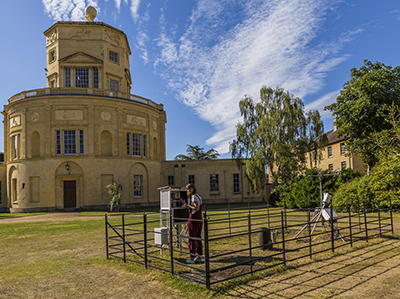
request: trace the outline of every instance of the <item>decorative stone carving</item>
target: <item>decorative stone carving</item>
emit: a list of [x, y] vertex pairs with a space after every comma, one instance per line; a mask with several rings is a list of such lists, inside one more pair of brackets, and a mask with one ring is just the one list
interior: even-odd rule
[[83, 38], [87, 35], [90, 35], [91, 31], [92, 30], [85, 30], [85, 28], [81, 28], [81, 29], [76, 31], [75, 34], [70, 35], [70, 38]]
[[83, 111], [81, 110], [58, 110], [56, 111], [55, 112], [55, 119], [58, 120], [83, 120]]
[[118, 35], [110, 33], [106, 30], [105, 29], [105, 34], [111, 42], [117, 44], [119, 47], [120, 43], [120, 37]]
[[37, 122], [39, 120], [40, 116], [40, 115], [39, 113], [35, 111], [35, 112], [32, 113], [31, 118], [32, 122]]
[[156, 131], [157, 129], [157, 125], [156, 121], [153, 121], [152, 124], [153, 130]]
[[147, 126], [146, 119], [142, 117], [131, 115], [127, 115], [127, 123], [130, 124], [142, 126]]
[[100, 116], [102, 120], [107, 122], [108, 121], [111, 119], [111, 114], [109, 112], [105, 111], [101, 112]]
[[17, 115], [19, 116], [12, 117], [10, 120], [10, 128], [17, 127], [15, 126], [20, 126], [21, 124], [21, 116]]
[[57, 39], [57, 35], [56, 31], [52, 32], [47, 38], [47, 45], [49, 45], [56, 41]]

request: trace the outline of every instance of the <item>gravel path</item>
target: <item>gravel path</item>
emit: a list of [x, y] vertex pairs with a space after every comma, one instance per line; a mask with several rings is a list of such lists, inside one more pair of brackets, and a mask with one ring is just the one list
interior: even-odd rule
[[17, 223], [30, 222], [53, 221], [70, 221], [74, 220], [95, 219], [101, 219], [105, 217], [101, 216], [79, 216], [79, 213], [75, 212], [53, 212], [51, 213], [45, 213], [47, 214], [29, 216], [14, 218], [10, 218], [0, 219], [0, 224], [5, 223]]

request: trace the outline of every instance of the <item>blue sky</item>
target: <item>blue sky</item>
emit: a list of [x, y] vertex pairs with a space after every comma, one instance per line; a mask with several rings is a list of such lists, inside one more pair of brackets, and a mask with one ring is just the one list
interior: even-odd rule
[[[262, 86], [281, 86], [304, 101], [307, 109], [318, 109], [323, 117], [326, 132], [333, 128], [332, 117], [329, 112], [324, 112], [323, 107], [335, 101], [344, 83], [349, 80], [350, 68], [363, 66], [363, 60], [379, 61], [392, 66], [400, 65], [400, 1], [354, 0], [350, 1], [324, 0], [168, 0], [164, 1], [126, 0], [35, 0], [2, 0], [0, 6], [1, 53], [0, 58], [0, 100], [4, 106], [11, 96], [21, 91], [45, 87], [46, 81], [45, 74], [46, 60], [44, 31], [57, 21], [84, 21], [84, 8], [90, 4], [98, 10], [96, 21], [105, 22], [126, 32], [132, 50], [131, 61], [131, 72], [133, 81], [131, 93], [142, 96], [163, 104], [167, 114], [167, 159], [173, 159], [177, 154], [185, 153], [186, 144], [199, 145], [207, 150], [215, 147], [225, 158], [229, 158], [229, 142], [235, 138], [235, 127], [240, 118], [238, 103], [245, 95], [251, 95], [255, 100], [259, 99], [259, 91]], [[0, 140], [0, 150], [3, 150], [3, 140]]]

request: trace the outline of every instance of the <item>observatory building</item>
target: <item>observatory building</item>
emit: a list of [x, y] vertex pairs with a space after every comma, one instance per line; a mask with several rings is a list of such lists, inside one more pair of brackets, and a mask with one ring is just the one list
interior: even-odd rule
[[166, 161], [165, 138], [166, 113], [162, 104], [131, 94], [132, 83], [129, 58], [131, 52], [126, 35], [122, 31], [102, 22], [93, 21], [97, 12], [90, 6], [86, 11], [88, 22], [57, 22], [45, 31], [47, 65], [46, 69], [47, 87], [18, 93], [10, 98], [4, 108], [4, 162], [0, 167], [0, 210], [19, 212], [76, 209], [95, 209], [108, 206], [110, 197], [106, 187], [113, 180], [119, 180], [123, 187], [121, 207], [129, 207], [159, 203], [158, 187], [168, 185], [185, 186], [190, 179], [197, 180], [196, 185], [204, 198], [214, 202], [222, 200], [243, 201], [262, 199], [262, 194], [251, 194], [249, 182], [244, 179], [244, 166], [239, 170], [233, 160], [208, 161], [204, 163], [188, 161]]

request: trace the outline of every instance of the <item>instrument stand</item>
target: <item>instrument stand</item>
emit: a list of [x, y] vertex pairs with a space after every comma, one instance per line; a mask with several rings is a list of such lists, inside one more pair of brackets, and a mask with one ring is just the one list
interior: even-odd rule
[[[324, 196], [321, 207], [315, 209], [314, 214], [310, 222], [305, 225], [293, 238], [294, 239], [314, 221], [315, 221], [314, 225], [310, 234], [310, 238], [313, 233], [315, 229], [317, 224], [322, 216], [322, 222], [326, 221], [330, 223], [329, 227], [332, 227], [337, 236], [341, 236], [340, 237], [344, 243], [345, 242], [344, 238], [343, 238], [338, 229], [333, 225], [333, 221], [337, 220], [338, 218], [337, 214], [330, 208], [325, 208], [326, 205], [328, 205], [331, 198], [331, 196], [329, 193], [325, 193]], [[324, 227], [328, 227], [325, 224]], [[332, 212], [333, 215], [331, 215], [331, 210]]]

